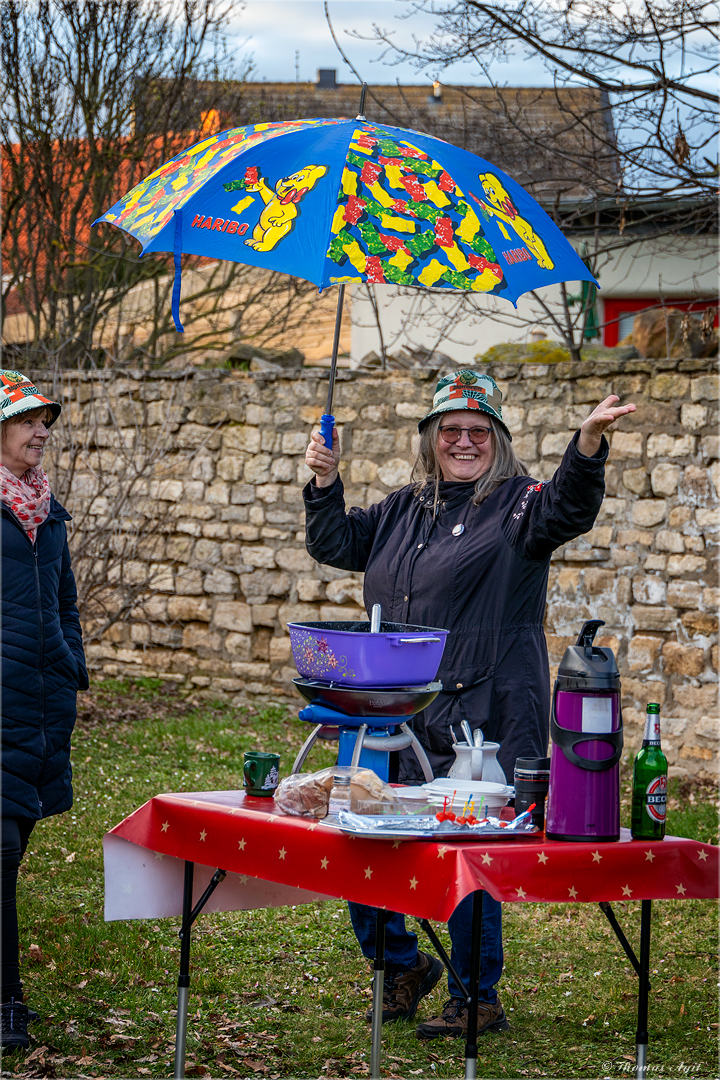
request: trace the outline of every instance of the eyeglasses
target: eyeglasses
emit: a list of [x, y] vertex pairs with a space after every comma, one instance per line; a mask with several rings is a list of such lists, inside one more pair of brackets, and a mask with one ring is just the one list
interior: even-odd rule
[[449, 444], [457, 443], [461, 436], [461, 432], [466, 432], [474, 445], [481, 445], [485, 443], [491, 433], [492, 429], [488, 427], [480, 426], [467, 428], [451, 425], [439, 427], [439, 431], [444, 441]]

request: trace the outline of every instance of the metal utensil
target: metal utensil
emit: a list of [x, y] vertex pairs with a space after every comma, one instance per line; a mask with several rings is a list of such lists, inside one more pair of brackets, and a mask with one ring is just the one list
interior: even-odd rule
[[473, 746], [473, 738], [472, 731], [469, 724], [464, 718], [460, 723], [461, 729], [468, 745]]
[[382, 608], [380, 604], [374, 604], [372, 608], [371, 617], [371, 633], [375, 634], [380, 632]]
[[476, 747], [481, 747], [484, 741], [484, 737], [483, 733], [481, 729], [476, 729], [473, 734], [473, 745]]

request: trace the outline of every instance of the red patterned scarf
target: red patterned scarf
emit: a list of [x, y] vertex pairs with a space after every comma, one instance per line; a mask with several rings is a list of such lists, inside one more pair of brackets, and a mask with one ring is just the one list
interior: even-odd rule
[[12, 511], [33, 545], [36, 539], [38, 526], [44, 522], [48, 515], [50, 506], [50, 489], [47, 475], [41, 467], [32, 467], [19, 479], [4, 466], [0, 464], [0, 491], [2, 502]]

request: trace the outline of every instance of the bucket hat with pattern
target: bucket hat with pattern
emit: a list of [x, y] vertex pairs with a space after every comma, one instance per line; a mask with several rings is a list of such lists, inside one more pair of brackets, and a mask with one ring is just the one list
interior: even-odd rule
[[418, 430], [422, 431], [428, 421], [445, 412], [463, 410], [484, 412], [497, 420], [512, 441], [512, 437], [502, 417], [502, 393], [491, 376], [468, 369], [462, 369], [444, 377], [438, 382], [431, 410], [418, 423]]

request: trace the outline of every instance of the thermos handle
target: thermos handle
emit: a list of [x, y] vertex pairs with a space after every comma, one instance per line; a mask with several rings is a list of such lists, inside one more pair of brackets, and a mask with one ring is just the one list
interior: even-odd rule
[[[621, 700], [618, 701], [620, 725], [617, 731], [605, 734], [576, 732], [562, 727], [557, 723], [556, 714], [556, 697], [558, 690], [558, 684], [556, 680], [553, 692], [550, 723], [550, 732], [553, 743], [559, 746], [568, 761], [573, 764], [588, 771], [599, 772], [606, 771], [614, 766], [619, 762], [623, 746], [623, 729]], [[608, 758], [594, 761], [580, 756], [575, 752], [574, 746], [591, 741], [602, 741], [613, 747], [613, 754]]]

